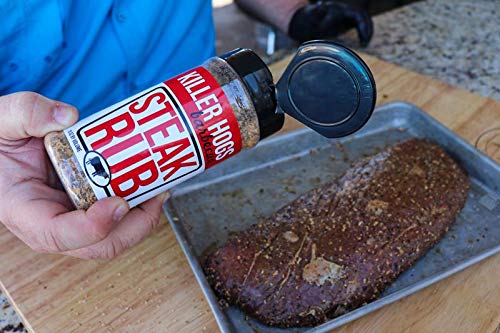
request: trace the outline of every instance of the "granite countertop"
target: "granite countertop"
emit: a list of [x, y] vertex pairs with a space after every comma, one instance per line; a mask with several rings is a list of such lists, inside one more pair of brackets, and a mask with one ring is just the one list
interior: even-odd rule
[[23, 325], [12, 307], [8, 302], [4, 295], [0, 291], [0, 333], [24, 332], [26, 332]]
[[[375, 17], [375, 35], [369, 47], [361, 51], [421, 73], [500, 101], [500, 25], [498, 21], [498, 3], [494, 0], [456, 0], [452, 2], [444, 0], [430, 0], [415, 3]], [[15, 312], [0, 291], [0, 333], [26, 332]], [[356, 47], [352, 32], [341, 38], [345, 43]]]
[[[464, 88], [484, 96], [500, 100], [500, 27], [499, 18], [500, 12], [497, 0], [430, 0], [415, 3], [374, 17], [375, 33], [369, 46], [361, 51], [428, 76], [444, 81], [452, 85]], [[357, 47], [353, 42], [355, 34], [350, 32], [340, 40], [351, 46]]]

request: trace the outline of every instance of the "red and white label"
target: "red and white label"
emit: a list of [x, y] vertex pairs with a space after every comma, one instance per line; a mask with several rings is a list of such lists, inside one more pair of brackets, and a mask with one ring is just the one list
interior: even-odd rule
[[113, 196], [124, 197], [132, 207], [172, 187], [237, 154], [241, 149], [241, 136], [237, 121], [227, 97], [213, 76], [204, 67], [199, 67], [149, 89], [84, 119], [65, 131], [68, 140], [98, 199]]

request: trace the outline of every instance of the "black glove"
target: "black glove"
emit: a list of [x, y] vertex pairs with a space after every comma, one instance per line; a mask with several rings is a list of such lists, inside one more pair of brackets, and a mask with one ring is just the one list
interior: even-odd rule
[[329, 1], [325, 2], [321, 1], [314, 4], [311, 4], [301, 8], [294, 14], [290, 23], [288, 32], [290, 37], [299, 42], [304, 42], [309, 40], [320, 39], [336, 36], [352, 28], [356, 28], [361, 46], [367, 46], [373, 36], [373, 23], [371, 18], [365, 10], [355, 8], [341, 3]]

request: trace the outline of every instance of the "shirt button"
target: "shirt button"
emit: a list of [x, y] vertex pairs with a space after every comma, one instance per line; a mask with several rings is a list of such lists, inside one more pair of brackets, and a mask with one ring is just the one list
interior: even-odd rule
[[120, 22], [124, 22], [126, 20], [126, 16], [122, 13], [118, 12], [116, 15], [116, 19]]

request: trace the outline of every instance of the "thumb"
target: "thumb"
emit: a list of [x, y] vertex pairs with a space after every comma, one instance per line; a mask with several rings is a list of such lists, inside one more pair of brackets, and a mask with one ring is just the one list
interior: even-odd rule
[[0, 138], [8, 140], [18, 140], [33, 137], [42, 137], [53, 131], [58, 131], [70, 126], [76, 122], [78, 118], [78, 112], [75, 107], [69, 105], [62, 102], [55, 101], [33, 92], [19, 92], [0, 97]]
[[360, 42], [363, 47], [368, 45], [373, 35], [374, 29], [372, 20], [369, 14], [366, 11], [362, 10], [358, 11], [354, 14], [354, 19], [356, 23], [356, 28]]
[[305, 7], [310, 9], [310, 15], [317, 21], [319, 21], [323, 19], [328, 13], [328, 5], [321, 1], [308, 7]]

